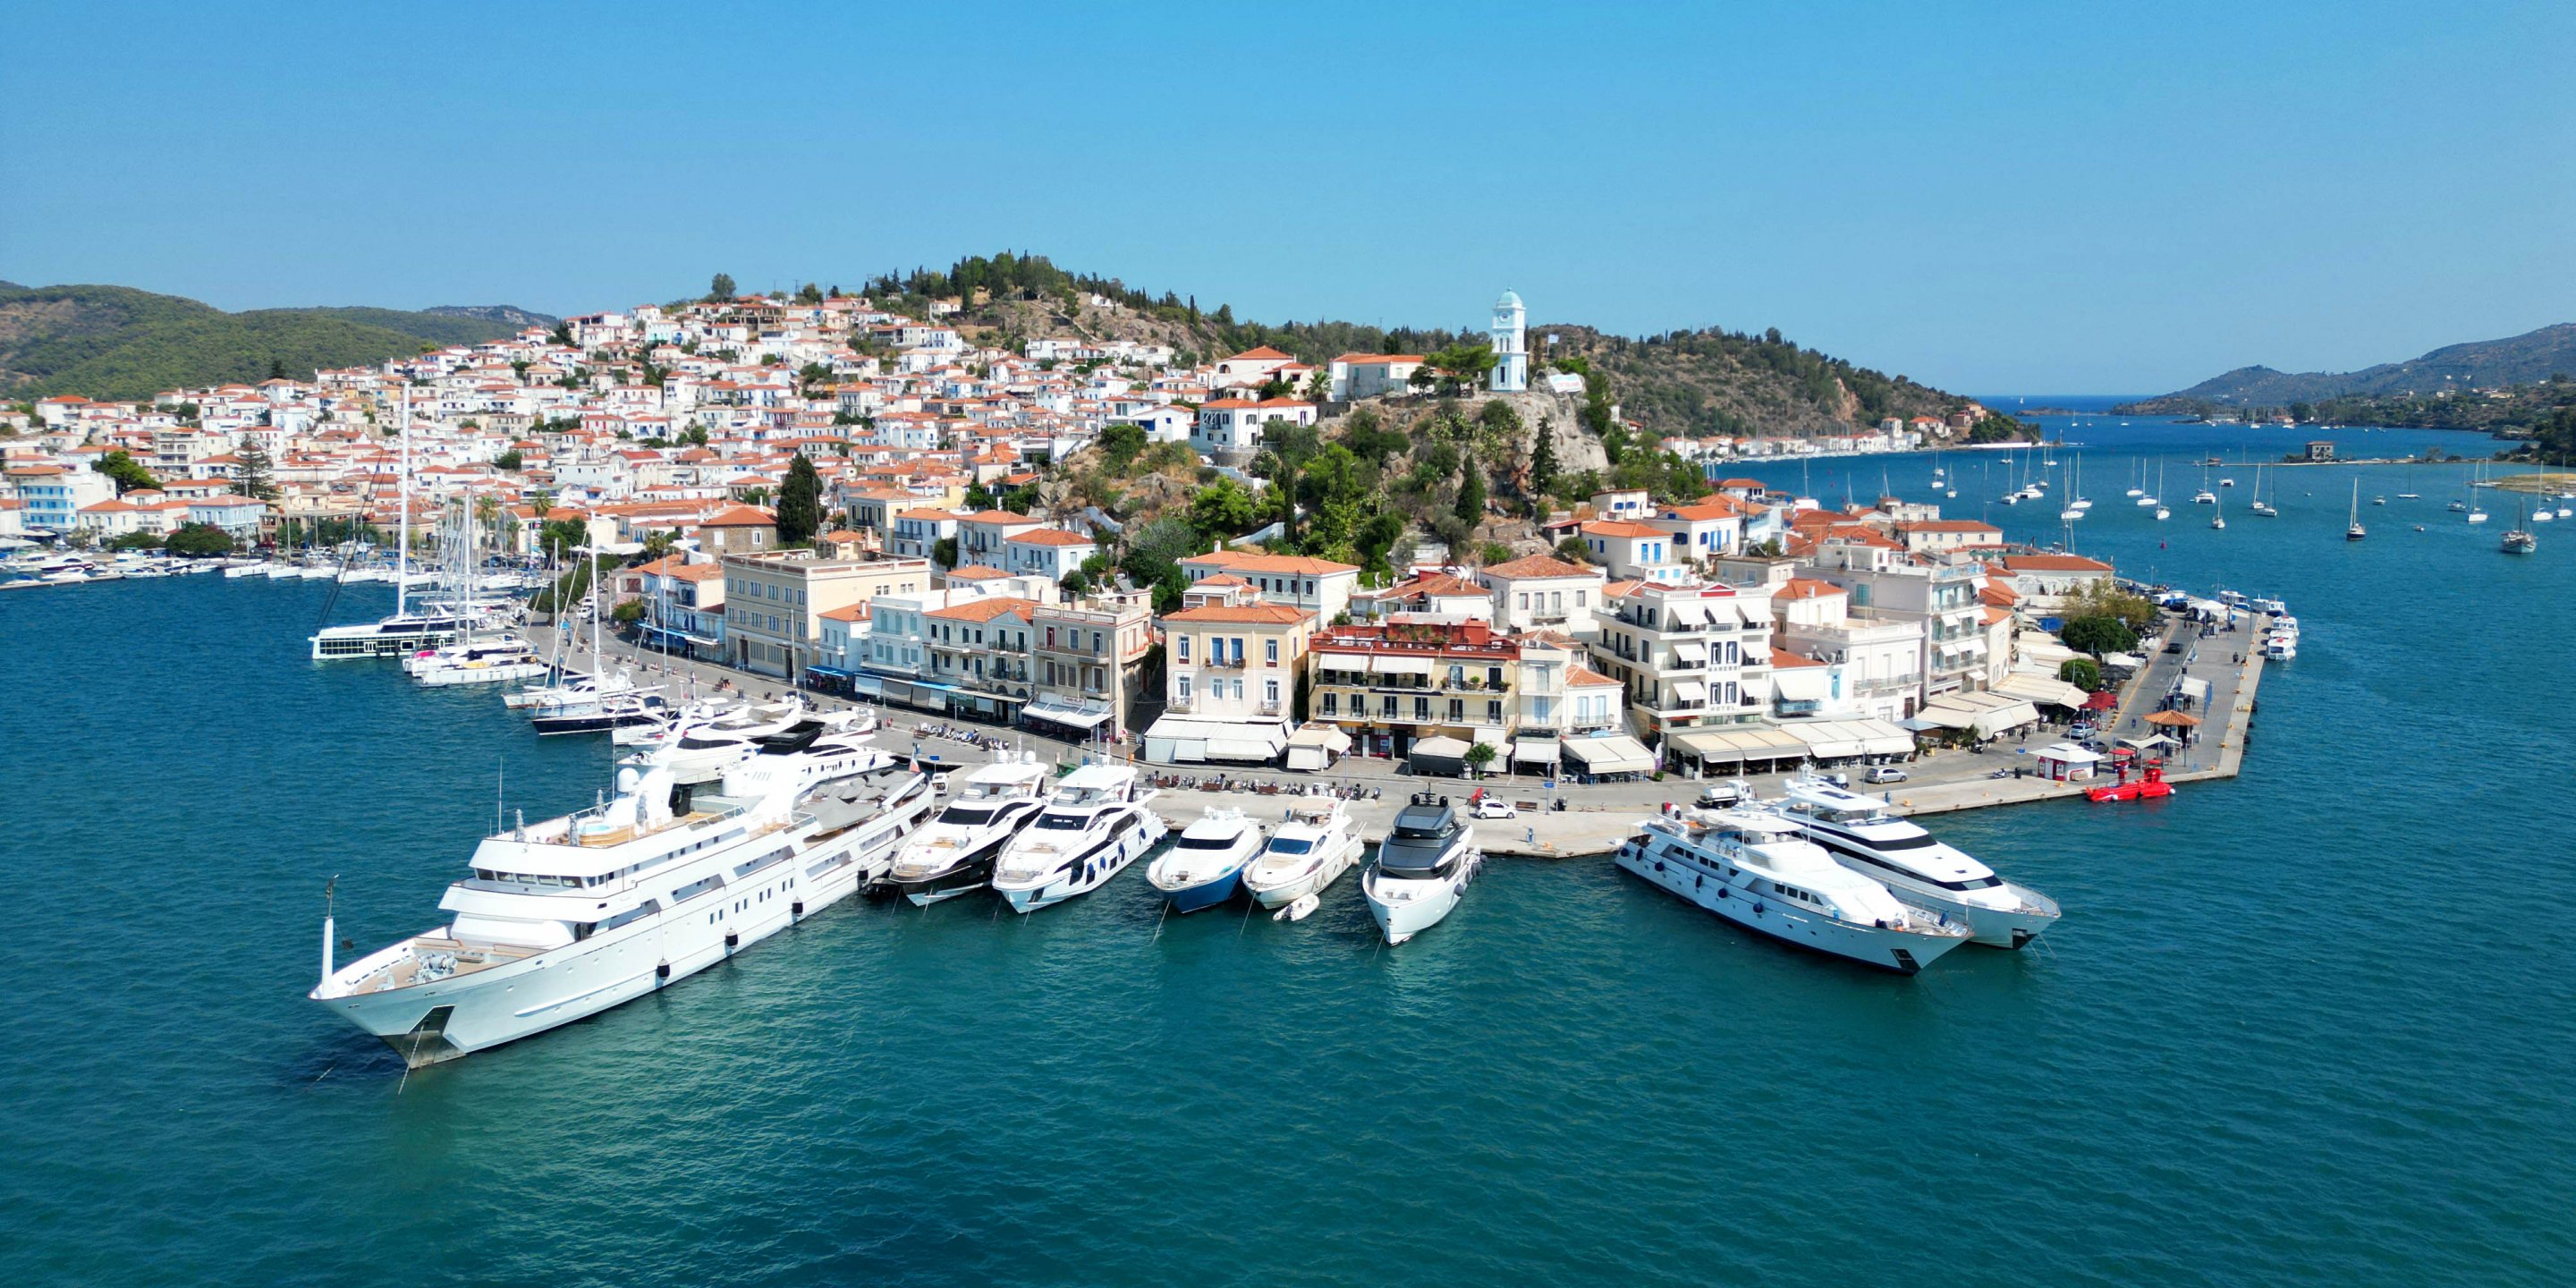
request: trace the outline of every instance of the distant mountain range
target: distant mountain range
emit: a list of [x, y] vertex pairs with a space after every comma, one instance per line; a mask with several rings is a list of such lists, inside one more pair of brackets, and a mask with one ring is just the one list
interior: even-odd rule
[[0, 397], [17, 400], [59, 393], [106, 399], [144, 399], [164, 389], [266, 379], [274, 368], [302, 380], [318, 369], [366, 364], [446, 345], [480, 343], [555, 319], [502, 304], [412, 311], [359, 307], [270, 309], [228, 313], [194, 300], [117, 286], [67, 285], [30, 288], [0, 283]]
[[2293, 402], [2316, 402], [2346, 396], [2428, 396], [2443, 388], [2495, 387], [2537, 383], [2557, 374], [2576, 374], [2576, 323], [2561, 323], [2510, 338], [2450, 345], [2408, 361], [2383, 364], [2348, 373], [2286, 373], [2258, 365], [2237, 369], [2171, 394], [2114, 407], [2117, 414], [2195, 414], [2217, 408], [2284, 407]]

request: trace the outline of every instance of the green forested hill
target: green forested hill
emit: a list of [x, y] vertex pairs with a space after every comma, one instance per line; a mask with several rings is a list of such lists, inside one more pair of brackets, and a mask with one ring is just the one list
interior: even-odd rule
[[193, 300], [116, 286], [68, 285], [0, 289], [0, 394], [16, 400], [60, 392], [104, 399], [143, 398], [169, 388], [265, 379], [276, 366], [295, 379], [307, 379], [315, 369], [376, 362], [435, 346], [484, 341], [513, 333], [508, 324], [477, 318], [362, 307], [255, 310], [230, 314]]

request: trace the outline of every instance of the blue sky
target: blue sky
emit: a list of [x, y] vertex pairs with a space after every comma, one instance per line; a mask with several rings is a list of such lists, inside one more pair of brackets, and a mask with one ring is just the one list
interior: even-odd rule
[[719, 6], [12, 4], [0, 13], [9, 107], [0, 111], [0, 279], [120, 282], [223, 305], [511, 303], [563, 313], [697, 293], [719, 268], [749, 288], [835, 280], [1010, 247], [1258, 316], [1462, 326], [1507, 285], [1528, 298], [1534, 317], [1632, 334], [1710, 324], [1783, 333], [1852, 360], [1967, 392], [2158, 392], [2246, 363], [2340, 370], [2576, 318], [2576, 4], [1413, 6]]

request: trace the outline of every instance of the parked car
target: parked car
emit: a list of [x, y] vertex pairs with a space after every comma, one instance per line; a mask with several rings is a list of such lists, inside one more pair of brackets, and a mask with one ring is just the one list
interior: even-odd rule
[[1741, 802], [1745, 794], [1740, 785], [1732, 781], [1708, 785], [1702, 789], [1695, 802], [1696, 807], [1704, 809], [1723, 809], [1731, 807]]
[[1837, 771], [1824, 773], [1818, 776], [1823, 781], [1837, 787], [1848, 789], [1850, 785], [1849, 775], [1844, 772]]
[[1509, 801], [1493, 796], [1485, 796], [1475, 801], [1470, 808], [1470, 817], [1480, 820], [1511, 819], [1518, 817], [1517, 808]]
[[1908, 780], [1908, 774], [1904, 769], [1891, 765], [1882, 765], [1867, 771], [1866, 782], [1873, 784], [1880, 784], [1902, 782]]

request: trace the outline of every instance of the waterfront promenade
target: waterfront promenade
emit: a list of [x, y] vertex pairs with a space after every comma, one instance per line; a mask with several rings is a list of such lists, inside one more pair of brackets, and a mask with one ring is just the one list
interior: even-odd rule
[[[1216, 775], [1290, 787], [1314, 782], [1375, 790], [1377, 798], [1352, 801], [1350, 810], [1367, 840], [1382, 839], [1403, 801], [1415, 791], [1438, 791], [1460, 801], [1479, 788], [1516, 804], [1520, 817], [1478, 823], [1480, 847], [1495, 856], [1550, 858], [1597, 856], [1616, 848], [1636, 820], [1668, 804], [1689, 804], [1707, 782], [1670, 774], [1664, 780], [1590, 784], [1499, 774], [1475, 782], [1410, 774], [1396, 761], [1346, 756], [1327, 771], [1301, 774], [1268, 767], [1179, 766], [1176, 772], [1201, 779]], [[2168, 629], [2184, 632], [2192, 647], [2179, 656], [2157, 650], [2125, 687], [2105, 737], [2139, 736], [2152, 730], [2143, 719], [2182, 674], [2205, 680], [2211, 685], [2200, 740], [2168, 760], [2166, 779], [2177, 784], [2233, 777], [2240, 767], [2262, 660], [2251, 652], [2260, 635], [2248, 627], [2200, 640], [2196, 627], [2175, 620]], [[2020, 753], [2058, 740], [2055, 731], [2044, 730], [2014, 744], [1999, 744], [1984, 754], [1948, 749], [1925, 752], [1906, 765], [1908, 781], [1873, 788], [1855, 779], [1854, 787], [1881, 796], [1893, 813], [1924, 815], [2077, 797], [2109, 777], [2079, 783], [1991, 775], [2025, 762]], [[730, 683], [725, 691], [765, 699], [800, 692], [782, 680], [702, 661], [664, 658], [611, 641], [607, 667], [630, 669], [644, 684], [665, 673], [674, 699], [712, 694], [719, 679]], [[1156, 809], [1176, 827], [1212, 806], [1231, 805], [1259, 817], [1268, 809], [1285, 809], [1286, 798], [1252, 792], [1163, 789]], [[1063, 762], [1103, 752], [1099, 746], [993, 726], [1039, 756]], [[893, 751], [914, 749], [904, 731], [917, 723], [956, 723], [936, 714], [887, 706], [880, 744]], [[946, 760], [980, 764], [988, 755], [969, 745], [933, 737], [917, 740], [919, 751]], [[1757, 795], [1778, 796], [1792, 774], [1745, 775]], [[596, 670], [597, 661], [575, 641], [565, 656], [568, 670]], [[549, 629], [534, 625], [525, 633], [545, 651], [553, 648]], [[861, 705], [804, 691], [806, 701], [831, 708]], [[1121, 744], [1107, 754], [1133, 760], [1134, 744]], [[1150, 774], [1174, 768], [1145, 765]]]

